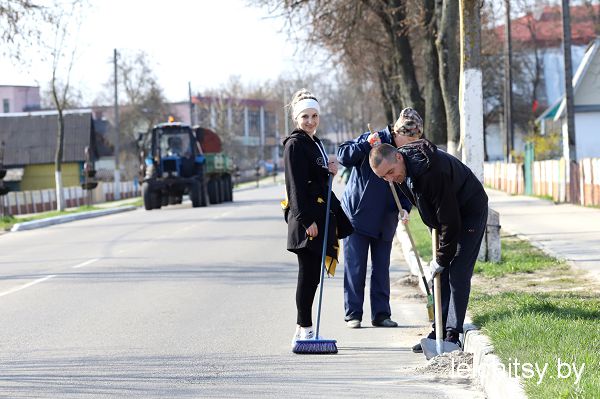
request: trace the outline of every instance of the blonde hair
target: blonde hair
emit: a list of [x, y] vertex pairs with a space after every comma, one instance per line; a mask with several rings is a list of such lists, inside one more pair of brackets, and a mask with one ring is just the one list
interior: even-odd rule
[[287, 107], [291, 117], [294, 119], [293, 110], [295, 104], [302, 100], [308, 99], [312, 99], [318, 102], [318, 100], [310, 91], [305, 88], [302, 88], [293, 94], [291, 102], [285, 106]]

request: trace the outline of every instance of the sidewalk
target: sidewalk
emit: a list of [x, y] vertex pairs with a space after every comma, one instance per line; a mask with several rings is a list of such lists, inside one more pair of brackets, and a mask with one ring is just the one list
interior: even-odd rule
[[568, 204], [555, 204], [551, 201], [527, 196], [512, 196], [500, 191], [486, 188], [489, 199], [489, 206], [500, 213], [500, 222], [502, 230], [511, 234], [515, 234], [531, 243], [554, 257], [565, 260], [573, 267], [587, 271], [595, 278], [600, 280], [600, 209], [590, 208]]

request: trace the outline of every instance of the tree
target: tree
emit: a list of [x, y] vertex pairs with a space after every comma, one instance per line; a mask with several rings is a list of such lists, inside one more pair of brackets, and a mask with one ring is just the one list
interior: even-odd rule
[[55, 13], [58, 8], [55, 4], [49, 4], [46, 2], [31, 0], [0, 0], [0, 43], [3, 43], [1, 53], [20, 60], [22, 54], [20, 50], [24, 47], [29, 46], [31, 42], [39, 43], [41, 36], [41, 29], [55, 19]]
[[62, 179], [62, 164], [64, 144], [64, 112], [68, 104], [70, 89], [70, 78], [75, 59], [76, 49], [76, 42], [70, 41], [73, 32], [72, 30], [73, 24], [78, 31], [81, 22], [83, 2], [74, 0], [64, 4], [53, 20], [53, 42], [49, 48], [52, 65], [52, 71], [50, 84], [53, 101], [58, 113], [57, 142], [55, 157], [55, 176], [57, 207], [57, 211], [65, 211], [65, 204]]
[[[163, 91], [154, 72], [154, 68], [148, 54], [143, 51], [120, 51], [118, 57], [117, 66], [119, 98], [119, 123], [119, 164], [123, 165], [124, 177], [130, 179], [137, 175], [137, 168], [139, 164], [139, 150], [137, 140], [139, 133], [147, 133], [158, 123], [166, 121], [169, 116], [179, 117], [177, 115], [173, 115]], [[98, 103], [109, 104], [114, 101], [114, 75], [111, 76], [105, 86], [105, 90], [96, 101]], [[112, 109], [106, 113], [112, 114]]]

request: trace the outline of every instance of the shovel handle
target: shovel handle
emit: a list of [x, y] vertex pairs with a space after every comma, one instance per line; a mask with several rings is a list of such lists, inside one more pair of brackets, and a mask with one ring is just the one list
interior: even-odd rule
[[[438, 272], [434, 279], [434, 306], [435, 320], [436, 342], [436, 349], [439, 355], [441, 355], [443, 351], [443, 333], [444, 335], [443, 326], [442, 312], [441, 293], [441, 276]], [[436, 229], [432, 229], [432, 253], [435, 258], [438, 247], [438, 237]]]

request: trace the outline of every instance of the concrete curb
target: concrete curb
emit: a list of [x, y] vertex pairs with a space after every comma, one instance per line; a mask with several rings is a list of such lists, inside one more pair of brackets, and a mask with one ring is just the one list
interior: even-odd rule
[[62, 216], [58, 216], [14, 224], [10, 231], [13, 232], [36, 229], [53, 225], [71, 222], [73, 221], [87, 219], [134, 210], [138, 207], [130, 205], [116, 208], [97, 210], [86, 212], [75, 213]]
[[[488, 399], [501, 399], [509, 397], [515, 399], [528, 399], [518, 378], [512, 377], [507, 374], [503, 365], [498, 357], [494, 353], [494, 349], [489, 338], [480, 331], [477, 326], [465, 323], [465, 331], [463, 338], [465, 352], [473, 353], [473, 375], [482, 387]], [[404, 226], [400, 223], [396, 231], [396, 235], [401, 245], [404, 257], [409, 266], [411, 273], [419, 278], [419, 287], [425, 295], [425, 289], [421, 280], [415, 253], [413, 250]], [[425, 269], [424, 260], [421, 263]]]

